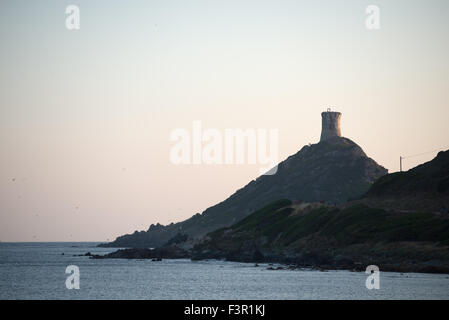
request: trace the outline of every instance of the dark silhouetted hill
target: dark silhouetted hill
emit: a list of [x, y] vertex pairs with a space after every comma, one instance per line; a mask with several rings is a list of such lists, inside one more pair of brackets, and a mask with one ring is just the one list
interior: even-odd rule
[[190, 238], [198, 238], [216, 229], [229, 226], [239, 221], [254, 211], [275, 200], [284, 198], [296, 201], [315, 202], [320, 201], [335, 204], [341, 203], [364, 194], [376, 179], [386, 174], [387, 170], [368, 157], [358, 145], [349, 139], [341, 137], [336, 137], [313, 145], [304, 146], [300, 151], [280, 163], [276, 174], [260, 176], [222, 202], [205, 210], [202, 214], [197, 214], [184, 221], [165, 226], [159, 225], [151, 225], [147, 231], [143, 231], [118, 237], [115, 241], [102, 245], [113, 247], [157, 247], [165, 244], [179, 234], [186, 235]]
[[363, 202], [371, 206], [390, 208], [405, 210], [423, 210], [437, 212], [449, 209], [449, 151], [441, 151], [434, 159], [405, 172], [399, 172], [383, 176], [374, 183], [367, 193]]

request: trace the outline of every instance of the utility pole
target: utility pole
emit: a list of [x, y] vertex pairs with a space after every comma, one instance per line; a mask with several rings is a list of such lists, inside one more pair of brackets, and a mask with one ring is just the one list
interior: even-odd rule
[[404, 171], [402, 169], [402, 161], [405, 159], [407, 159], [415, 157], [420, 156], [431, 153], [435, 152], [440, 150], [441, 149], [436, 149], [431, 151], [430, 151], [417, 154], [411, 155], [404, 157], [400, 156], [400, 172]]

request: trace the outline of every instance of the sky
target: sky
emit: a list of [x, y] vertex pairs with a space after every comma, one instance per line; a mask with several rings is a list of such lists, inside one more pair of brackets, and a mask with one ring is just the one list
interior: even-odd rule
[[[194, 121], [200, 121], [202, 127], [219, 130], [257, 128], [278, 130], [278, 158], [283, 160], [306, 144], [319, 142], [322, 112], [329, 107], [342, 113], [342, 135], [358, 143], [369, 156], [392, 172], [399, 171], [399, 157], [426, 153], [403, 161], [404, 170], [435, 158], [436, 150], [449, 150], [449, 20], [449, 2], [445, 0], [345, 1], [232, 0], [88, 1], [47, 1], [1, 0], [0, 7], [0, 241], [107, 241], [123, 234], [146, 229], [153, 223], [166, 224], [183, 220], [225, 199], [258, 175], [258, 166], [253, 164], [177, 165], [170, 161], [171, 133], [179, 127], [191, 132]], [[376, 5], [380, 10], [380, 29], [370, 30], [365, 26], [367, 5]], [[77, 5], [80, 10], [80, 30], [66, 29], [67, 5]]]

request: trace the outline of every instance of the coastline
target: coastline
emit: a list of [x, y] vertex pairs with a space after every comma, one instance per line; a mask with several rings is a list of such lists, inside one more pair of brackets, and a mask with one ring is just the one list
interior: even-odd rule
[[207, 257], [192, 256], [191, 253], [183, 249], [170, 247], [171, 248], [164, 248], [148, 249], [136, 248], [120, 249], [104, 255], [93, 255], [89, 252], [83, 255], [88, 256], [92, 259], [126, 259], [130, 260], [134, 259], [158, 261], [165, 259], [189, 259], [192, 261], [206, 261], [211, 260], [235, 262], [261, 264], [277, 264], [282, 267], [269, 270], [286, 270], [307, 269], [323, 271], [343, 270], [357, 272], [364, 272], [367, 266], [374, 264], [378, 266], [381, 271], [389, 272], [412, 273], [445, 274], [449, 274], [449, 265], [443, 263], [431, 262], [420, 262], [414, 263], [408, 262], [394, 263], [354, 262], [349, 259], [343, 259], [328, 263], [322, 263], [314, 262], [310, 259], [306, 262], [293, 258], [289, 258], [284, 256], [251, 258], [225, 257], [214, 256], [210, 255]]

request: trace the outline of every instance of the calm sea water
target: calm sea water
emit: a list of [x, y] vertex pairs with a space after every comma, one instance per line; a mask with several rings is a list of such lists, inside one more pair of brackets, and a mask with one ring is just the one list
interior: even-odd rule
[[[74, 255], [87, 253], [103, 254], [115, 250], [106, 248], [97, 248], [95, 243], [0, 243], [0, 299], [449, 299], [449, 275], [418, 274], [414, 273], [405, 274], [385, 272], [380, 273], [380, 290], [368, 290], [365, 286], [366, 274], [362, 272], [336, 271], [323, 272], [310, 270], [267, 270], [268, 264], [253, 265], [255, 264], [214, 261], [166, 260], [159, 262], [147, 260], [129, 260], [115, 259], [95, 260]], [[68, 290], [65, 285], [67, 275], [65, 271], [68, 265], [77, 265], [80, 271], [80, 290]]]

